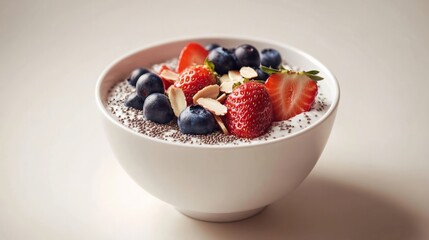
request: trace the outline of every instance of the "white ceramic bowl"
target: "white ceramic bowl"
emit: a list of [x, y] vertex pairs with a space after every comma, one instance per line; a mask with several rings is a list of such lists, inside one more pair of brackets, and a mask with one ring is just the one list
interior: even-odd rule
[[[266, 206], [283, 197], [301, 183], [314, 167], [324, 148], [332, 128], [339, 100], [339, 85], [333, 74], [320, 62], [306, 53], [284, 44], [261, 40], [245, 38], [222, 37], [224, 38], [195, 38], [176, 40], [147, 47], [121, 58], [108, 67], [98, 80], [96, 91], [96, 102], [101, 113], [106, 133], [113, 152], [126, 172], [145, 190], [163, 201], [167, 202], [186, 215], [198, 219], [219, 222], [240, 220], [256, 214]], [[227, 47], [235, 47], [247, 42], [261, 50], [268, 47], [276, 49], [293, 65], [299, 66], [306, 70], [315, 69], [320, 71], [331, 94], [332, 102], [326, 114], [306, 129], [282, 138], [248, 146], [188, 145], [181, 143], [172, 143], [152, 138], [136, 132], [122, 125], [106, 108], [106, 101], [109, 89], [115, 84], [124, 79], [133, 69], [143, 66], [148, 67], [178, 56], [183, 46], [190, 41], [206, 44], [214, 42]]]

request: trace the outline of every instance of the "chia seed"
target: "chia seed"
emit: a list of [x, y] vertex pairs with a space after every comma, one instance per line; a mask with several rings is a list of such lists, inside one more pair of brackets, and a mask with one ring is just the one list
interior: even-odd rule
[[[290, 119], [284, 121], [274, 122], [264, 135], [258, 137], [253, 139], [239, 138], [233, 135], [225, 135], [222, 131], [218, 130], [210, 134], [204, 135], [188, 135], [180, 132], [175, 119], [167, 124], [158, 124], [143, 118], [143, 111], [132, 108], [126, 107], [124, 103], [128, 96], [136, 90], [125, 80], [115, 85], [109, 91], [106, 108], [120, 123], [136, 132], [143, 134], [149, 137], [169, 142], [196, 145], [236, 145], [249, 144], [257, 142], [265, 142], [273, 139], [277, 139], [289, 135], [306, 128], [311, 122], [312, 117], [317, 117], [325, 112], [329, 107], [327, 99], [319, 90], [318, 96], [310, 111], [296, 116]], [[318, 87], [323, 89], [323, 86]]]

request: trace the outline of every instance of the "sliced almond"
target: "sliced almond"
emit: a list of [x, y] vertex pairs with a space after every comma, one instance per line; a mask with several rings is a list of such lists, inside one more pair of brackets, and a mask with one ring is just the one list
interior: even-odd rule
[[179, 77], [179, 74], [175, 72], [168, 69], [164, 69], [160, 74], [159, 76], [167, 80], [173, 81], [177, 81]]
[[239, 71], [234, 70], [230, 70], [229, 72], [228, 70], [228, 75], [231, 81], [236, 82], [241, 82], [243, 77], [242, 76]]
[[219, 102], [217, 100], [209, 98], [199, 98], [197, 101], [197, 103], [214, 114], [214, 115], [218, 115], [221, 116], [226, 114], [227, 112], [227, 108]]
[[214, 115], [214, 117], [218, 125], [224, 134], [228, 135], [229, 133], [221, 118], [222, 117], [220, 117], [216, 115]]
[[230, 79], [228, 74], [225, 74], [223, 75], [219, 78], [219, 80], [221, 83], [226, 82], [228, 82], [232, 80]]
[[219, 94], [220, 90], [220, 87], [216, 84], [212, 85], [210, 85], [205, 87], [196, 93], [193, 97], [193, 103], [195, 104], [199, 98], [209, 98], [216, 99], [216, 98]]
[[176, 117], [179, 117], [180, 113], [185, 109], [187, 105], [185, 96], [183, 90], [180, 88], [176, 88], [178, 87], [171, 86], [167, 91], [172, 108], [174, 113]]
[[252, 68], [250, 67], [242, 67], [239, 72], [240, 72], [241, 76], [243, 76], [245, 78], [250, 79], [254, 78], [258, 76], [257, 72]]
[[233, 84], [234, 86], [235, 82], [230, 81], [232, 82], [225, 82], [220, 85], [220, 91], [226, 93], [231, 93], [233, 90]]
[[218, 102], [222, 103], [226, 100], [227, 96], [226, 93], [224, 93], [216, 99]]

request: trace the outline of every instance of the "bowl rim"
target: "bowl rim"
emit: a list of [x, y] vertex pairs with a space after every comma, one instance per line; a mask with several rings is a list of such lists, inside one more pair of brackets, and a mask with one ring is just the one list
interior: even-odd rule
[[[212, 148], [219, 149], [240, 148], [257, 147], [289, 140], [295, 138], [312, 130], [327, 120], [336, 110], [338, 106], [340, 98], [340, 88], [339, 83], [336, 77], [328, 67], [316, 58], [304, 51], [288, 44], [272, 40], [250, 36], [244, 36], [236, 35], [232, 36], [228, 35], [200, 35], [196, 36], [189, 36], [165, 39], [147, 44], [142, 47], [132, 50], [118, 57], [113, 61], [102, 71], [97, 80], [95, 90], [95, 98], [97, 107], [101, 112], [104, 118], [106, 118], [117, 127], [137, 137], [164, 144], [174, 145], [176, 147], [203, 148]], [[291, 134], [278, 138], [251, 144], [233, 145], [222, 145], [216, 144], [212, 145], [206, 144], [188, 144], [180, 142], [171, 142], [151, 137], [135, 131], [127, 127], [114, 119], [105, 106], [101, 97], [101, 88], [103, 80], [111, 69], [125, 59], [141, 51], [177, 42], [185, 41], [192, 42], [190, 41], [198, 42], [203, 40], [208, 41], [211, 39], [224, 39], [230, 41], [246, 41], [246, 40], [274, 45], [277, 45], [295, 52], [311, 61], [320, 67], [318, 70], [322, 71], [332, 79], [333, 83], [332, 100], [332, 104], [326, 113], [313, 124], [301, 130]]]

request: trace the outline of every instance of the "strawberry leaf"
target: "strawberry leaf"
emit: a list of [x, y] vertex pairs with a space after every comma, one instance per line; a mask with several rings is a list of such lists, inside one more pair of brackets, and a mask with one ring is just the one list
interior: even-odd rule
[[215, 72], [215, 67], [214, 63], [208, 60], [208, 58], [206, 58], [204, 62], [204, 66], [205, 65], [213, 72]]
[[311, 79], [315, 81], [323, 80], [324, 78], [317, 75], [318, 73], [319, 75], [319, 71], [317, 70], [311, 70], [309, 71], [303, 71], [302, 73], [307, 76]]
[[314, 75], [316, 75], [320, 72], [317, 70], [312, 70], [310, 71], [304, 71], [304, 73]]
[[271, 67], [266, 67], [261, 65], [261, 70], [266, 73], [270, 75], [272, 74], [281, 72], [282, 70], [270, 68]]
[[243, 84], [241, 82], [237, 82], [233, 84], [232, 89], [234, 89]]
[[311, 79], [315, 81], [323, 80], [325, 78], [312, 74], [305, 73], [305, 75], [306, 75]]

